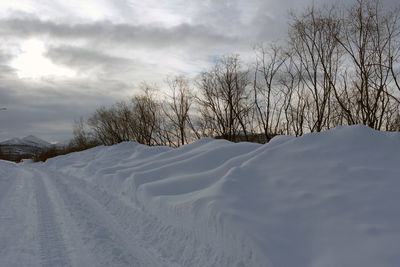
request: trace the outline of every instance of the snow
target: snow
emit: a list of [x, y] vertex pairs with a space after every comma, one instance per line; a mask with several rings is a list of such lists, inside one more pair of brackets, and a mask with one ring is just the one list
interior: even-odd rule
[[5, 141], [2, 141], [1, 144], [6, 145], [16, 145], [23, 144], [22, 140], [18, 138], [11, 138], [13, 139], [9, 139]]
[[164, 147], [150, 147], [130, 142], [108, 147], [100, 147], [51, 159], [42, 164], [26, 162], [19, 164], [0, 161], [0, 266], [278, 266], [364, 266], [398, 266], [400, 261], [400, 163], [400, 133], [380, 132], [359, 125], [348, 127], [340, 127], [321, 133], [308, 134], [301, 137], [277, 136], [265, 145], [246, 143], [235, 144], [222, 140], [206, 139], [175, 149]]
[[44, 147], [48, 147], [52, 145], [46, 141], [43, 140], [32, 135], [30, 135], [21, 139], [19, 138], [13, 138], [0, 142], [1, 145], [24, 145], [29, 146]]
[[48, 142], [36, 137], [32, 135], [28, 135], [30, 136], [27, 136], [21, 139], [24, 141], [29, 143], [38, 144], [41, 146], [46, 147], [50, 146], [52, 145]]

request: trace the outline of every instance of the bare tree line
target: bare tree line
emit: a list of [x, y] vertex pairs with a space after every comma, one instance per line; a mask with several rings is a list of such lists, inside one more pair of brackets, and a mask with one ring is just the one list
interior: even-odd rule
[[85, 123], [79, 120], [75, 125], [75, 140], [95, 140], [106, 145], [127, 141], [135, 141], [148, 145], [160, 145], [179, 146], [207, 136], [223, 138], [232, 141], [246, 141], [267, 142], [275, 135], [282, 134], [299, 136], [308, 132], [319, 132], [340, 125], [364, 124], [376, 130], [400, 131], [400, 21], [400, 9], [384, 10], [379, 1], [358, 0], [349, 7], [318, 8], [313, 5], [299, 14], [291, 14], [287, 42], [283, 45], [264, 45], [256, 48], [254, 65], [245, 66], [238, 55], [223, 56], [212, 68], [202, 73], [193, 81], [183, 76], [169, 77], [167, 81], [170, 93], [166, 96], [157, 95], [156, 85], [142, 84], [143, 93], [133, 97], [130, 101], [118, 103], [109, 108], [101, 107]]

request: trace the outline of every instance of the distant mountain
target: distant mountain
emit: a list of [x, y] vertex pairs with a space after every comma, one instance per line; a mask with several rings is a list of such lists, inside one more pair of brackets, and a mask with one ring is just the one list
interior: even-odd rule
[[32, 135], [28, 135], [30, 136], [27, 136], [21, 139], [26, 142], [31, 143], [34, 145], [38, 145], [46, 147], [52, 146], [51, 145], [50, 143], [46, 141], [36, 137]]
[[30, 158], [44, 150], [52, 146], [49, 142], [36, 137], [32, 135], [30, 135], [21, 139], [19, 138], [14, 138], [1, 142], [0, 143], [0, 148], [2, 153], [9, 159], [14, 160], [18, 160], [22, 158]]
[[46, 141], [36, 137], [32, 135], [30, 135], [21, 139], [19, 138], [14, 138], [1, 142], [0, 141], [0, 145], [24, 145], [40, 147], [48, 147], [52, 145], [50, 143]]

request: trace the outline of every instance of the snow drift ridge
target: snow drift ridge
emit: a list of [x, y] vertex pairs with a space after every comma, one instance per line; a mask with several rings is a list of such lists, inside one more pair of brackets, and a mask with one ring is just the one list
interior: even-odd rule
[[[164, 244], [158, 246], [159, 252], [170, 261], [187, 266], [397, 266], [400, 261], [399, 249], [400, 239], [400, 208], [398, 204], [400, 196], [400, 133], [378, 132], [364, 126], [337, 127], [322, 133], [312, 133], [299, 138], [279, 136], [266, 145], [243, 143], [234, 144], [223, 140], [204, 139], [192, 144], [175, 149], [163, 147], [149, 147], [135, 143], [126, 142], [110, 147], [100, 147], [48, 160], [43, 167], [63, 174], [91, 188], [106, 192], [110, 195], [107, 204], [115, 205], [120, 202], [146, 214], [149, 219], [145, 228], [149, 242]], [[146, 223], [145, 215], [140, 223]], [[162, 247], [170, 242], [169, 248]]]

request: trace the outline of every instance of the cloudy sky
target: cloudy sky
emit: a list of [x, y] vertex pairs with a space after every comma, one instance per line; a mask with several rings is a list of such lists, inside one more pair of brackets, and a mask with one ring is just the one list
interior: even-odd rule
[[[97, 107], [127, 99], [136, 93], [142, 81], [157, 83], [162, 88], [167, 74], [182, 74], [192, 77], [209, 67], [217, 57], [225, 54], [238, 53], [245, 59], [253, 56], [253, 48], [255, 44], [280, 40], [286, 37], [287, 14], [289, 9], [300, 11], [313, 0], [83, 0], [14, 0], [0, 2], [0, 108], [8, 108], [0, 111], [0, 141], [12, 137], [21, 137], [32, 134], [49, 141], [63, 141], [72, 137], [72, 121], [82, 116], [87, 118]], [[385, 6], [398, 0], [384, 0]], [[329, 2], [328, 0], [313, 1], [318, 4], [322, 1]]]

